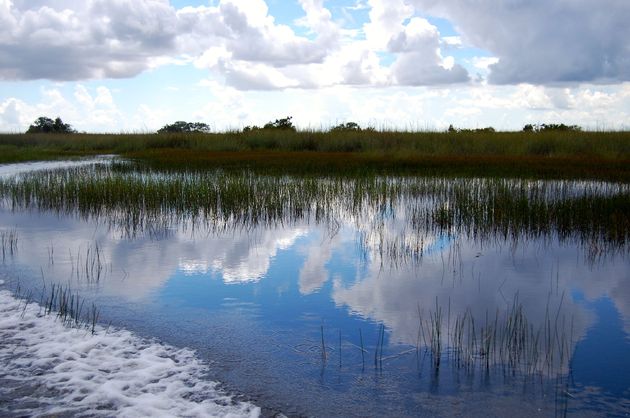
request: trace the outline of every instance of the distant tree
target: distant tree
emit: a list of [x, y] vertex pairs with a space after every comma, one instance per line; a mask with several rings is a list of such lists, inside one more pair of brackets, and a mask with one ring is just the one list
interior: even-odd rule
[[273, 122], [269, 122], [264, 125], [263, 129], [291, 130], [295, 132], [296, 129], [293, 124], [291, 120], [292, 120], [292, 116], [288, 116], [288, 117], [280, 119], [277, 119]]
[[199, 122], [192, 122], [178, 121], [172, 124], [168, 124], [161, 128], [156, 132], [160, 133], [206, 133], [210, 132], [210, 128], [207, 124]]
[[542, 124], [532, 125], [533, 124], [528, 124], [523, 127], [523, 132], [539, 132], [560, 131], [580, 131], [583, 129], [577, 125], [567, 125], [563, 123], [557, 124], [546, 124]]
[[353, 122], [346, 122], [348, 123], [343, 123], [336, 126], [330, 129], [330, 132], [359, 132], [362, 130], [361, 128], [357, 123]]
[[30, 125], [26, 133], [77, 133], [70, 125], [63, 122], [59, 116], [54, 120], [50, 118], [42, 116], [36, 119], [33, 124]]
[[243, 132], [245, 133], [250, 132], [257, 131], [261, 130], [261, 128], [255, 125], [251, 125], [253, 126], [246, 126], [243, 128]]
[[493, 133], [497, 131], [492, 127], [479, 128], [471, 129], [460, 129], [456, 128], [451, 124], [448, 129], [449, 134], [450, 133]]

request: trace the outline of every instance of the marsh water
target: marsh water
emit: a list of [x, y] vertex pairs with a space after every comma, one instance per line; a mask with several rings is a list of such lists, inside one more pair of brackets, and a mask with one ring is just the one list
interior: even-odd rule
[[[630, 186], [603, 182], [432, 178], [371, 176], [366, 178], [266, 176], [249, 172], [156, 170], [108, 159], [74, 166], [0, 166], [0, 231], [3, 235], [0, 283], [17, 297], [45, 306], [53, 286], [62, 286], [98, 308], [98, 322], [112, 329], [123, 329], [170, 346], [195, 350], [195, 357], [210, 365], [204, 378], [218, 382], [224, 392], [260, 407], [263, 415], [312, 416], [596, 416], [627, 416], [630, 412], [630, 228], [628, 208]], [[16, 407], [8, 397], [0, 395], [5, 413]]]

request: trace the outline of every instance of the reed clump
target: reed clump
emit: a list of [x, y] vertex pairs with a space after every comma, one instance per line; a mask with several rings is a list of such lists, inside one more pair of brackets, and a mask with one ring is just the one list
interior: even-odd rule
[[[55, 316], [63, 325], [74, 328], [87, 330], [94, 334], [100, 317], [100, 310], [94, 303], [86, 304], [86, 300], [80, 296], [79, 292], [73, 291], [69, 285], [65, 286], [62, 284], [53, 283], [48, 287], [45, 283], [41, 291], [39, 302], [40, 315], [45, 316]], [[33, 289], [23, 293], [19, 281], [15, 289], [15, 293], [17, 297], [23, 300], [24, 306], [23, 311], [32, 302], [38, 303], [33, 298]]]
[[[612, 251], [627, 251], [630, 237], [630, 186], [624, 183], [467, 178], [454, 179], [404, 176], [365, 176], [352, 178], [333, 176], [263, 176], [250, 171], [156, 171], [131, 164], [113, 164], [34, 172], [0, 180], [1, 204], [14, 210], [38, 209], [105, 221], [129, 236], [160, 231], [191, 224], [215, 232], [306, 222], [327, 225], [332, 232], [349, 221], [359, 230], [359, 245], [394, 260], [421, 259], [427, 244], [434, 236], [464, 236], [474, 240], [515, 242], [527, 239], [557, 240], [561, 242], [577, 242], [594, 254]], [[389, 232], [396, 220], [404, 224], [395, 235]], [[98, 266], [100, 254], [95, 248], [91, 255], [97, 257], [91, 265]]]
[[[155, 171], [130, 164], [112, 164], [33, 172], [0, 180], [0, 198], [3, 205], [14, 210], [34, 209], [72, 215], [106, 222], [129, 236], [145, 233], [154, 234], [184, 225], [191, 225], [219, 233], [231, 230], [309, 222], [326, 225], [334, 232], [342, 223], [351, 222], [359, 231], [359, 244], [368, 251], [374, 251], [391, 260], [421, 259], [428, 242], [435, 236], [464, 236], [473, 240], [515, 242], [528, 239], [557, 240], [561, 242], [578, 242], [592, 254], [627, 250], [630, 237], [630, 186], [622, 183], [496, 179], [366, 176], [357, 178], [298, 176], [264, 176], [248, 171]], [[88, 260], [84, 270], [89, 277], [99, 277], [104, 267], [97, 247], [88, 250]], [[5, 253], [16, 247], [5, 233]], [[395, 235], [390, 233], [394, 221], [404, 224]]]
[[471, 371], [480, 370], [488, 371], [497, 367], [513, 374], [517, 373], [523, 376], [543, 375], [552, 376], [567, 374], [573, 346], [572, 331], [564, 315], [560, 318], [561, 304], [554, 313], [548, 306], [543, 321], [535, 323], [528, 318], [517, 294], [506, 311], [486, 312], [485, 318], [477, 318], [469, 309], [455, 316], [448, 315], [448, 320], [444, 321], [442, 308], [436, 304], [436, 308], [424, 315], [418, 310], [420, 323], [418, 340], [423, 342], [425, 349], [431, 354], [434, 369], [438, 369], [442, 360], [448, 361], [451, 366]]

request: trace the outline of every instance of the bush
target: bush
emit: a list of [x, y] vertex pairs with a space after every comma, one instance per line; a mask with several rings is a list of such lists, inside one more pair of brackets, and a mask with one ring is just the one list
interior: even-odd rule
[[207, 124], [199, 122], [192, 122], [178, 121], [172, 124], [168, 124], [158, 130], [157, 133], [206, 133], [210, 132], [210, 128]]
[[255, 131], [259, 131], [261, 128], [255, 125], [251, 125], [253, 126], [245, 126], [243, 129], [243, 133], [253, 132]]
[[263, 129], [289, 130], [296, 131], [296, 129], [293, 124], [291, 120], [292, 120], [292, 116], [288, 116], [288, 117], [280, 119], [277, 119], [273, 122], [269, 122], [264, 125]]
[[343, 123], [336, 126], [330, 129], [330, 132], [359, 132], [363, 130], [361, 128], [358, 124], [354, 122], [346, 122], [348, 123]]
[[70, 125], [63, 122], [59, 116], [54, 120], [50, 118], [46, 117], [38, 117], [29, 127], [26, 133], [62, 133], [67, 134], [76, 132]]

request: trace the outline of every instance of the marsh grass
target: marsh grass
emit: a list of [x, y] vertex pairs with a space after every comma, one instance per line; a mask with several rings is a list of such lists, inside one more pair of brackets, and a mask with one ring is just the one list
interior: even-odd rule
[[23, 291], [18, 279], [15, 285], [14, 293], [18, 299], [21, 299], [24, 304], [22, 312], [26, 311], [27, 306], [33, 302], [38, 303], [40, 316], [53, 316], [60, 321], [65, 326], [86, 330], [94, 334], [100, 317], [100, 310], [94, 303], [86, 304], [86, 300], [80, 296], [79, 291], [73, 291], [69, 285], [65, 286], [61, 284], [52, 283], [48, 286], [45, 282], [41, 289], [39, 301], [34, 299], [34, 293], [32, 289]]
[[18, 247], [18, 235], [17, 230], [13, 229], [9, 230], [0, 230], [0, 241], [2, 256], [2, 263], [6, 262], [7, 257], [13, 257], [17, 251]]
[[90, 284], [95, 283], [99, 283], [101, 279], [105, 277], [109, 270], [111, 272], [111, 266], [107, 264], [104, 256], [102, 253], [98, 242], [91, 242], [86, 245], [85, 253], [80, 246], [75, 255], [69, 250], [70, 263], [72, 268], [70, 276], [78, 281]]
[[514, 132], [461, 132], [457, 133], [384, 131], [340, 132], [273, 130], [258, 130], [250, 132], [232, 132], [205, 134], [45, 134], [0, 134], [0, 162], [20, 161], [78, 155], [92, 155], [100, 153], [114, 153], [150, 162], [153, 166], [174, 168], [189, 167], [206, 168], [210, 167], [259, 169], [266, 171], [319, 173], [322, 169], [343, 173], [418, 173], [423, 174], [489, 176], [518, 176], [556, 178], [581, 178], [630, 180], [630, 132], [542, 132], [536, 133]]
[[551, 309], [548, 302], [543, 320], [537, 323], [528, 319], [517, 293], [506, 311], [486, 312], [484, 318], [475, 317], [469, 308], [454, 317], [448, 316], [448, 324], [443, 323], [442, 308], [436, 304], [436, 308], [423, 315], [418, 309], [419, 328], [418, 342], [423, 341], [424, 349], [431, 354], [434, 369], [439, 369], [441, 361], [448, 361], [452, 367], [473, 372], [479, 370], [487, 371], [497, 367], [507, 372], [524, 376], [555, 376], [568, 373], [570, 360], [573, 348], [573, 320], [568, 321], [564, 315], [560, 316], [564, 295], [556, 309]]
[[[517, 293], [504, 309], [476, 314], [469, 308], [458, 307], [457, 314], [453, 312], [449, 301], [448, 308], [439, 303], [438, 297], [428, 309], [418, 306], [418, 329], [415, 347], [398, 349], [395, 344], [388, 347], [388, 330], [383, 322], [375, 326], [376, 335], [372, 345], [364, 345], [363, 332], [360, 328], [356, 343], [342, 341], [342, 334], [339, 330], [338, 358], [341, 368], [342, 346], [347, 346], [344, 363], [351, 372], [355, 366], [365, 372], [365, 354], [373, 355], [373, 369], [380, 373], [390, 366], [396, 371], [404, 364], [417, 366], [419, 373], [429, 372], [429, 376], [438, 376], [442, 373], [461, 373], [465, 376], [502, 376], [507, 379], [517, 378], [524, 382], [563, 380], [571, 373], [571, 359], [575, 345], [573, 330], [573, 318], [567, 318], [562, 309], [564, 294], [557, 306], [551, 306], [551, 292], [544, 316], [537, 315], [529, 316]], [[333, 348], [326, 345], [324, 327], [320, 326], [320, 342], [313, 346], [314, 350], [298, 351], [309, 356], [321, 350], [321, 365], [326, 368], [329, 357], [328, 351], [335, 352]], [[415, 355], [417, 359], [409, 363], [401, 359]], [[386, 346], [391, 353], [385, 356]]]
[[[327, 226], [332, 235], [346, 222], [352, 222], [359, 230], [358, 245], [393, 261], [421, 259], [427, 246], [438, 236], [464, 236], [477, 241], [498, 241], [511, 243], [532, 239], [580, 243], [591, 257], [617, 251], [627, 252], [630, 235], [630, 186], [622, 183], [463, 178], [457, 179], [419, 177], [365, 176], [356, 178], [301, 176], [262, 176], [249, 171], [155, 171], [130, 164], [113, 164], [34, 172], [0, 180], [0, 197], [4, 206], [15, 210], [36, 209], [103, 221], [130, 237], [146, 233], [153, 235], [187, 224], [214, 233], [308, 222]], [[95, 247], [89, 255], [95, 259], [88, 263], [90, 277], [96, 276], [101, 263], [99, 250]], [[398, 234], [388, 233], [391, 228], [398, 229]]]

